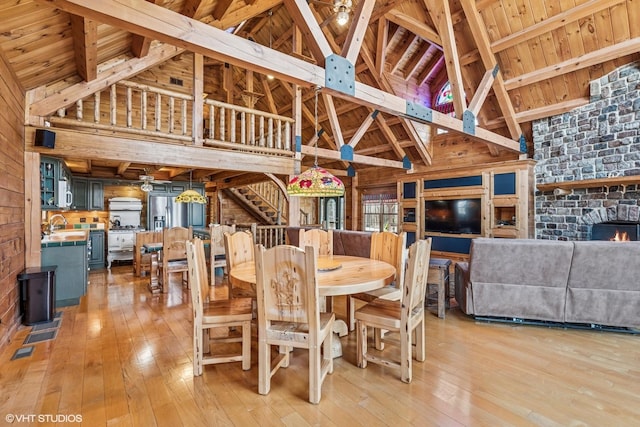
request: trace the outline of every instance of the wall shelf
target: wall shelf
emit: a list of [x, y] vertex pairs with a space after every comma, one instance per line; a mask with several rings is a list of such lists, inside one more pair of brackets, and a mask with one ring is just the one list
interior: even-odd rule
[[536, 189], [542, 192], [552, 191], [558, 189], [569, 190], [579, 188], [607, 187], [623, 185], [622, 186], [633, 184], [640, 184], [640, 175], [636, 175], [634, 176], [629, 176], [605, 178], [571, 181], [567, 181], [555, 183], [536, 184]]

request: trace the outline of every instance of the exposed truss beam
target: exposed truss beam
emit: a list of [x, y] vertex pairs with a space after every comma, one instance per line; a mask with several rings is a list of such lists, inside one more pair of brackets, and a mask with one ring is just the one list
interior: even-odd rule
[[336, 110], [333, 99], [330, 95], [326, 93], [322, 93], [322, 97], [324, 102], [327, 113], [335, 142], [338, 149], [340, 149], [344, 144], [341, 128]]
[[37, 116], [45, 116], [51, 114], [61, 108], [64, 108], [83, 98], [108, 87], [119, 80], [127, 79], [143, 71], [167, 60], [183, 52], [184, 49], [173, 46], [163, 43], [159, 43], [151, 49], [150, 55], [144, 58], [132, 58], [103, 71], [99, 72], [95, 79], [87, 82], [82, 82], [64, 89], [45, 98], [32, 103], [30, 109], [30, 114]]
[[570, 59], [544, 68], [533, 71], [505, 81], [505, 86], [507, 90], [511, 90], [532, 84], [547, 79], [560, 76], [567, 73], [590, 67], [599, 64], [640, 51], [640, 37], [628, 40], [582, 55]]
[[[353, 163], [401, 169], [405, 168], [403, 162], [361, 155], [353, 153]], [[311, 147], [304, 145], [302, 148], [302, 153], [309, 155], [317, 155], [318, 157], [336, 160], [341, 160], [341, 153], [337, 151], [315, 147]]]
[[[151, 38], [146, 37], [135, 34], [133, 34], [132, 38], [131, 47], [131, 51], [135, 57], [141, 58], [148, 55], [152, 40]], [[185, 7], [188, 7], [189, 3], [194, 3], [190, 0], [186, 0]], [[145, 0], [151, 3], [156, 4], [158, 0]], [[195, 0], [198, 4], [203, 0]], [[194, 17], [194, 15], [185, 15], [187, 16]]]
[[384, 71], [384, 65], [386, 62], [386, 50], [388, 42], [388, 38], [389, 22], [385, 18], [381, 17], [378, 22], [376, 42], [376, 56], [375, 69], [378, 76], [381, 76]]
[[97, 24], [95, 21], [79, 16], [71, 14], [70, 16], [75, 54], [76, 64], [78, 74], [82, 77], [84, 81], [90, 81], [97, 78]]
[[361, 0], [357, 5], [352, 22], [349, 29], [342, 51], [341, 56], [347, 59], [351, 64], [355, 64], [363, 42], [367, 27], [370, 21], [372, 11], [375, 4], [375, 0]]
[[354, 149], [366, 132], [370, 127], [378, 113], [379, 112], [375, 111], [368, 115], [355, 132], [349, 141], [349, 145]]
[[440, 35], [445, 58], [445, 63], [450, 83], [453, 96], [453, 103], [456, 116], [458, 119], [462, 118], [463, 113], [466, 108], [466, 97], [463, 85], [461, 67], [459, 63], [458, 56], [450, 10], [449, 1], [431, 0], [423, 0]]
[[433, 43], [441, 49], [443, 42], [441, 37], [436, 30], [414, 18], [410, 16], [394, 10], [388, 12], [384, 15], [385, 19], [394, 23], [406, 29], [426, 41]]
[[[479, 13], [474, 0], [462, 0], [461, 3], [466, 14], [467, 20], [479, 51], [482, 61], [486, 70], [494, 70], [497, 64], [495, 56], [491, 50], [489, 44], [489, 37], [485, 26]], [[498, 73], [493, 84], [494, 93], [504, 117], [512, 139], [519, 139], [523, 132], [515, 119], [515, 112], [504, 81], [501, 73]]]
[[323, 65], [325, 58], [334, 53], [325, 36], [317, 22], [313, 14], [305, 0], [284, 0], [283, 2], [292, 18], [294, 23], [302, 33], [304, 39], [315, 60], [319, 65]]
[[494, 80], [494, 70], [487, 70], [484, 75], [470, 103], [469, 102], [468, 110], [472, 112], [474, 116], [478, 116], [477, 115], [485, 100], [493, 84]]
[[[407, 100], [395, 95], [357, 81], [353, 82], [353, 94], [325, 87], [326, 72], [323, 68], [280, 52], [268, 48], [163, 8], [144, 2], [133, 5], [124, 0], [104, 0], [97, 3], [92, 0], [39, 0], [69, 13], [73, 13], [163, 41], [175, 43], [189, 50], [265, 74], [271, 73], [283, 80], [306, 86], [321, 86], [323, 91], [344, 99], [381, 110], [390, 114], [409, 117], [413, 120], [458, 132], [463, 133], [463, 122], [435, 111], [429, 110], [429, 118], [424, 118], [409, 111]], [[482, 129], [476, 129], [475, 138], [518, 152], [520, 147], [518, 142]], [[302, 0], [285, 0], [285, 4], [305, 10], [304, 16], [310, 15], [307, 3]], [[306, 18], [303, 23], [315, 28], [319, 28], [315, 20], [308, 22]], [[326, 44], [326, 39], [323, 34], [321, 38]]]

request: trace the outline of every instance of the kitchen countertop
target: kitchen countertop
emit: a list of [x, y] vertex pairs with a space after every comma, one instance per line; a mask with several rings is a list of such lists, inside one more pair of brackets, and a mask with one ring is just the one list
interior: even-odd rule
[[89, 229], [85, 230], [58, 230], [49, 235], [45, 235], [41, 240], [41, 248], [49, 247], [72, 246], [78, 246], [87, 245], [87, 241], [89, 237]]

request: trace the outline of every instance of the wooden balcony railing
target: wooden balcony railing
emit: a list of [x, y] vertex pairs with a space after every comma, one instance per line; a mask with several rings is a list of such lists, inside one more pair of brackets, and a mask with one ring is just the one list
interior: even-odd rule
[[[53, 126], [58, 126], [93, 129], [155, 137], [159, 140], [179, 141], [185, 144], [198, 144], [193, 134], [193, 114], [195, 101], [193, 95], [181, 93], [128, 81], [121, 81], [112, 85], [107, 89], [79, 100], [73, 105], [67, 108], [58, 110], [56, 115], [48, 119]], [[294, 119], [244, 107], [207, 99], [196, 101], [202, 103], [203, 145], [228, 149], [247, 151], [279, 156], [293, 156], [291, 129]]]

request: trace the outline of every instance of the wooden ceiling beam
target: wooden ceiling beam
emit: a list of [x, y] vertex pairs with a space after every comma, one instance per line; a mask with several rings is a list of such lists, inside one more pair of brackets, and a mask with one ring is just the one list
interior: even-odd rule
[[[524, 123], [539, 119], [561, 114], [583, 106], [589, 103], [589, 97], [582, 97], [527, 110], [521, 112], [517, 112], [515, 116], [516, 120], [520, 123]], [[495, 129], [505, 126], [505, 121], [503, 116], [489, 121], [485, 125], [485, 129]]]
[[[293, 174], [295, 163], [292, 157], [265, 156], [260, 154], [241, 152], [190, 145], [170, 144], [127, 138], [93, 134], [64, 129], [56, 129], [56, 156], [86, 159], [99, 159], [123, 162], [129, 161], [138, 163], [164, 165], [170, 167], [199, 168], [210, 169], [222, 169], [246, 172], [270, 172], [278, 174]], [[35, 132], [35, 127], [25, 127], [25, 151], [47, 153], [48, 148], [34, 146]]]
[[215, 4], [214, 11], [213, 9], [212, 16], [214, 20], [220, 20], [224, 17], [232, 3], [233, 3], [233, 0], [218, 0]]
[[612, 7], [627, 1], [625, 0], [591, 0], [587, 2], [560, 13], [523, 29], [491, 43], [491, 49], [494, 54], [524, 42], [567, 25], [567, 23], [574, 22], [598, 12], [604, 9]]
[[294, 23], [300, 30], [314, 58], [319, 65], [323, 66], [326, 58], [334, 53], [319, 25], [305, 0], [282, 0]]
[[494, 74], [494, 70], [487, 70], [484, 75], [470, 103], [469, 102], [468, 110], [472, 112], [476, 117], [485, 100], [492, 86], [495, 79]]
[[395, 10], [391, 10], [384, 15], [385, 19], [394, 23], [406, 29], [424, 40], [434, 44], [441, 49], [443, 42], [441, 37], [436, 30], [422, 22], [410, 16]]
[[383, 116], [382, 114], [377, 114], [376, 119], [380, 130], [383, 134], [389, 143], [388, 146], [394, 151], [398, 158], [402, 159], [407, 156], [405, 151], [399, 144], [396, 137], [393, 133], [387, 120]]
[[412, 56], [406, 64], [405, 69], [404, 76], [405, 80], [409, 80], [412, 76], [417, 70], [424, 57], [430, 53], [433, 54], [433, 50], [437, 49], [431, 44], [427, 42], [422, 42], [419, 48]]
[[46, 116], [51, 114], [61, 108], [64, 108], [87, 96], [99, 91], [104, 90], [115, 82], [129, 78], [145, 70], [174, 57], [184, 51], [184, 49], [173, 46], [163, 43], [158, 43], [145, 58], [132, 58], [126, 61], [121, 61], [112, 67], [99, 72], [96, 78], [90, 81], [79, 83], [52, 94], [31, 104], [30, 109], [30, 114], [37, 116]]
[[[143, 58], [149, 54], [149, 50], [151, 47], [151, 43], [153, 39], [135, 34], [131, 38], [131, 53], [137, 58]], [[187, 8], [187, 4], [194, 2], [191, 0], [186, 0], [185, 7], [183, 7], [183, 11]], [[150, 3], [156, 4], [157, 0], [146, 0]], [[198, 3], [202, 3], [202, 0], [194, 0]], [[194, 17], [194, 15], [185, 15], [187, 16]]]
[[341, 56], [347, 59], [352, 64], [356, 64], [359, 52], [360, 52], [361, 48], [367, 28], [370, 22], [371, 15], [375, 4], [375, 0], [361, 0], [357, 4], [353, 19], [348, 32], [342, 51]]
[[322, 97], [324, 102], [327, 113], [335, 142], [337, 149], [340, 149], [344, 144], [341, 128], [336, 110], [333, 99], [330, 95], [326, 93], [322, 93]]
[[415, 78], [418, 83], [420, 87], [425, 84], [430, 84], [431, 79], [435, 76], [442, 67], [445, 59], [443, 54], [435, 54], [431, 59], [425, 66], [422, 72]]
[[117, 168], [116, 175], [119, 176], [123, 176], [126, 171], [131, 164], [131, 162], [120, 162]]
[[[401, 169], [405, 168], [403, 162], [361, 155], [353, 153], [353, 163], [369, 165]], [[309, 155], [317, 155], [317, 157], [335, 160], [341, 160], [341, 153], [337, 151], [314, 147], [310, 147], [305, 145], [302, 148], [302, 153]]]
[[[477, 8], [475, 0], [462, 0], [461, 3], [464, 10], [481, 58], [486, 70], [494, 70], [497, 64], [497, 60], [490, 48], [490, 41], [488, 33]], [[507, 88], [501, 73], [498, 72], [494, 79], [493, 88], [496, 99], [506, 121], [511, 137], [515, 140], [521, 137], [522, 131], [518, 123], [515, 118], [515, 112], [510, 98], [507, 92]]]
[[505, 81], [505, 89], [510, 90], [515, 89], [568, 73], [603, 63], [617, 58], [636, 53], [640, 50], [640, 37], [631, 39], [584, 54], [559, 63], [548, 66], [516, 77]]
[[421, 39], [415, 35], [412, 37], [408, 34], [405, 40], [407, 40], [401, 48], [396, 51], [393, 57], [389, 59], [391, 66], [390, 74], [394, 74], [398, 69], [407, 55], [408, 55], [411, 47], [414, 43], [419, 41]]
[[441, 38], [447, 72], [451, 86], [451, 90], [453, 95], [453, 102], [456, 118], [461, 119], [466, 108], [466, 97], [463, 85], [461, 67], [458, 58], [457, 49], [451, 16], [449, 1], [431, 0], [423, 0], [424, 4], [427, 8], [432, 19], [437, 28]]
[[[47, 4], [69, 13], [73, 13], [111, 25], [160, 40], [177, 44], [193, 52], [220, 59], [238, 66], [251, 69], [264, 74], [272, 74], [283, 80], [305, 86], [318, 86], [323, 87], [322, 91], [343, 99], [378, 109], [389, 114], [407, 117], [422, 123], [430, 124], [464, 134], [462, 121], [431, 110], [429, 120], [410, 112], [405, 99], [355, 80], [352, 94], [325, 87], [326, 71], [321, 67], [265, 47], [256, 48], [256, 44], [208, 25], [146, 2], [132, 4], [109, 0], [98, 2], [91, 0], [42, 0]], [[474, 137], [518, 153], [520, 146], [518, 142], [482, 129], [476, 129]], [[309, 26], [308, 33], [315, 36], [319, 29], [310, 12], [308, 4], [303, 0], [284, 0], [289, 9], [303, 9], [304, 23]], [[323, 33], [321, 38], [328, 47]], [[372, 61], [371, 68], [375, 68]]]
[[77, 71], [85, 82], [91, 81], [97, 79], [97, 22], [90, 19], [85, 19], [84, 17], [71, 14], [70, 16]]
[[356, 130], [350, 140], [348, 145], [355, 148], [369, 128], [375, 119], [378, 114], [378, 112], [374, 110], [371, 114], [369, 114]]
[[381, 76], [384, 71], [384, 65], [386, 62], [386, 52], [388, 41], [389, 21], [382, 17], [378, 20], [376, 43], [376, 54], [375, 69], [378, 76]]

